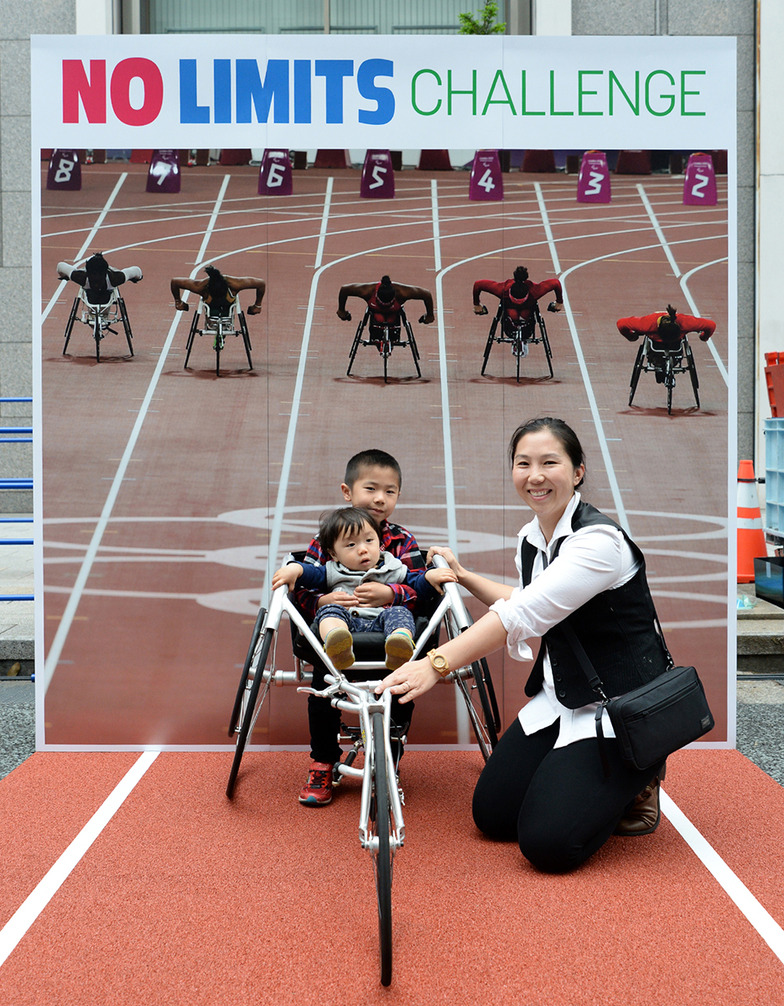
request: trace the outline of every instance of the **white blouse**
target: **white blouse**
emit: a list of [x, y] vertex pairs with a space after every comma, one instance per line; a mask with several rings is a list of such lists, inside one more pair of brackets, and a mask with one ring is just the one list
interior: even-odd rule
[[[496, 601], [491, 607], [499, 616], [507, 632], [507, 648], [513, 659], [530, 660], [534, 654], [525, 640], [541, 636], [597, 594], [623, 585], [635, 575], [639, 566], [621, 531], [611, 525], [594, 525], [572, 532], [571, 519], [581, 495], [576, 491], [563, 513], [548, 546], [536, 517], [520, 530], [515, 562], [522, 580], [520, 547], [524, 538], [537, 549], [530, 585], [515, 588], [509, 599]], [[559, 735], [555, 747], [561, 747], [579, 740], [596, 737], [595, 714], [598, 702], [572, 711], [560, 703], [556, 697], [549, 655], [544, 653], [544, 687], [519, 711], [518, 718], [526, 734], [531, 734], [548, 726], [560, 719]], [[602, 723], [605, 736], [615, 736], [606, 712]], [[551, 562], [553, 549], [559, 539], [564, 539], [556, 559]], [[542, 554], [547, 553], [548, 565], [544, 565]]]

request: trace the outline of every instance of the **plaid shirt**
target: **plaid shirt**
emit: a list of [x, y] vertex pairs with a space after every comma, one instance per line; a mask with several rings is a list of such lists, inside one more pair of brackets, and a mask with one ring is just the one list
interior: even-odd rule
[[[401, 526], [385, 520], [382, 523], [382, 543], [383, 549], [399, 559], [411, 570], [425, 570], [425, 563], [416, 541], [409, 531]], [[318, 608], [318, 601], [321, 595], [307, 590], [301, 589], [294, 592], [293, 599], [304, 616], [310, 620], [314, 619]], [[392, 605], [402, 604], [412, 611], [416, 605], [417, 595], [413, 588], [401, 583], [387, 584], [394, 594]], [[318, 538], [314, 537], [309, 545], [304, 561], [316, 565], [324, 565], [329, 557], [323, 552]]]

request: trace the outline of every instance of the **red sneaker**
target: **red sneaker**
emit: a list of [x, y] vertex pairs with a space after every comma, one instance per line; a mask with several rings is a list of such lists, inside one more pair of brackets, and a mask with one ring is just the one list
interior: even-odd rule
[[299, 795], [299, 800], [303, 805], [312, 806], [326, 806], [332, 801], [333, 782], [332, 775], [333, 764], [313, 761], [311, 765], [306, 783]]

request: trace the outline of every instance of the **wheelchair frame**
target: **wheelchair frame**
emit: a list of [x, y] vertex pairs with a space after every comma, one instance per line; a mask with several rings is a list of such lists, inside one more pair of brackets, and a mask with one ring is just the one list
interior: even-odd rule
[[645, 335], [637, 353], [630, 381], [629, 407], [632, 405], [641, 372], [652, 372], [663, 377], [661, 381], [666, 387], [668, 415], [672, 410], [672, 393], [675, 386], [676, 374], [689, 373], [697, 409], [700, 409], [699, 383], [692, 351], [687, 337], [684, 333], [678, 346], [673, 348], [660, 348], [654, 345], [650, 337]]
[[[552, 355], [544, 319], [536, 303], [533, 308], [529, 321], [514, 324], [512, 334], [507, 334], [504, 330], [504, 319], [506, 312], [502, 301], [499, 306], [491, 324], [489, 335], [485, 347], [481, 375], [484, 376], [489, 357], [494, 343], [505, 343], [511, 345], [513, 354], [516, 358], [516, 381], [520, 382], [520, 361], [527, 353], [527, 347], [531, 345], [542, 344], [545, 352], [550, 378], [553, 378]], [[496, 335], [500, 323], [500, 335]], [[537, 337], [537, 327], [540, 333]]]
[[[239, 684], [228, 732], [230, 737], [236, 735], [236, 748], [226, 790], [227, 797], [233, 799], [241, 761], [271, 684], [297, 683], [299, 691], [328, 698], [336, 709], [358, 715], [359, 727], [341, 727], [340, 741], [354, 741], [345, 761], [338, 762], [332, 770], [339, 782], [345, 776], [361, 779], [359, 834], [361, 847], [371, 852], [378, 905], [381, 984], [390, 985], [392, 969], [392, 938], [391, 893], [393, 858], [404, 842], [403, 797], [398, 784], [392, 746], [391, 693], [387, 690], [377, 697], [374, 692], [378, 680], [352, 682], [333, 665], [307, 621], [290, 600], [286, 586], [274, 590], [268, 611], [262, 606], [258, 612]], [[450, 673], [443, 681], [453, 680], [467, 705], [469, 719], [485, 760], [496, 742], [501, 723], [487, 662], [479, 661]], [[326, 688], [320, 692], [306, 685], [312, 674], [303, 671], [303, 660], [295, 658], [295, 671], [275, 670], [277, 635], [284, 613], [327, 667]], [[445, 583], [443, 595], [416, 642], [412, 659], [418, 658], [433, 633], [443, 620], [450, 636], [458, 634], [472, 623], [455, 583]], [[387, 672], [383, 661], [357, 661], [352, 669]], [[352, 764], [361, 750], [365, 755], [361, 769]], [[435, 556], [436, 565], [447, 565], [443, 557]]]
[[[418, 349], [411, 325], [403, 308], [400, 309], [400, 324], [385, 324], [377, 325], [372, 323], [370, 307], [368, 305], [357, 327], [350, 353], [349, 363], [346, 374], [350, 376], [355, 357], [359, 346], [375, 346], [379, 351], [383, 359], [384, 382], [388, 384], [388, 361], [395, 346], [409, 346], [418, 377], [421, 377]], [[362, 339], [362, 332], [368, 327], [368, 339]], [[401, 340], [401, 333], [404, 328], [407, 337]]]
[[[208, 306], [201, 298], [199, 304], [195, 307], [187, 340], [184, 369], [187, 369], [195, 335], [211, 335], [216, 356], [216, 375], [220, 377], [220, 355], [225, 346], [226, 337], [230, 335], [241, 336], [248, 362], [248, 369], [252, 371], [251, 346], [245, 315], [236, 302], [230, 305], [230, 310], [228, 314], [214, 317], [210, 315]], [[203, 313], [204, 317], [203, 325], [199, 328], [199, 319]]]
[[132, 343], [132, 333], [124, 300], [118, 288], [112, 289], [109, 301], [105, 304], [92, 304], [88, 299], [88, 291], [81, 287], [73, 302], [66, 327], [64, 338], [63, 355], [67, 355], [68, 346], [76, 320], [90, 327], [95, 343], [96, 360], [100, 363], [101, 342], [107, 332], [118, 334], [112, 325], [121, 324], [127, 342], [130, 355], [134, 355]]

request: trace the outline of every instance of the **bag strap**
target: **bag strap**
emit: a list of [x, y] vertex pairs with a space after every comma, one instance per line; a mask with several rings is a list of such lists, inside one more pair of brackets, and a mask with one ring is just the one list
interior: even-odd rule
[[[610, 767], [605, 745], [605, 740], [602, 721], [604, 711], [609, 702], [602, 683], [582, 644], [576, 634], [571, 624], [565, 620], [560, 623], [560, 627], [567, 639], [582, 670], [585, 675], [592, 690], [601, 697], [595, 713], [595, 725], [599, 750], [605, 777], [610, 776]], [[543, 566], [546, 568], [548, 564], [547, 552], [543, 550], [542, 555]]]

